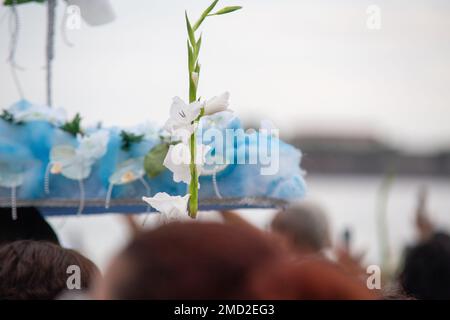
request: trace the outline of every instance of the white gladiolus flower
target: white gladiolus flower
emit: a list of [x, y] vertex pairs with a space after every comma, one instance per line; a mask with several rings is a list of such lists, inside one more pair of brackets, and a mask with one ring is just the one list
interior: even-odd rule
[[[188, 144], [182, 142], [175, 145], [170, 145], [166, 156], [164, 160], [163, 165], [171, 171], [173, 172], [173, 180], [176, 182], [183, 182], [189, 184], [191, 180], [190, 164], [191, 158], [191, 154], [190, 149]], [[210, 146], [202, 145], [198, 144], [196, 148], [196, 156], [195, 163], [197, 167], [198, 174], [200, 175], [202, 165], [205, 163], [206, 154], [208, 153], [211, 148]]]
[[200, 114], [201, 110], [201, 102], [195, 102], [188, 104], [178, 97], [174, 97], [170, 111], [170, 116], [163, 128], [171, 133], [179, 129], [184, 128], [191, 131], [192, 123]]
[[176, 182], [181, 182], [190, 183], [191, 178], [190, 169], [190, 151], [188, 145], [184, 143], [179, 143], [176, 145], [170, 145], [166, 156], [164, 160], [163, 165], [171, 171], [173, 172], [173, 180]]
[[197, 129], [198, 125], [199, 124], [195, 122], [193, 125], [180, 128], [176, 129], [173, 130], [170, 137], [171, 142], [176, 142], [180, 141], [186, 144], [188, 144], [191, 136]]
[[207, 115], [213, 114], [219, 112], [228, 110], [229, 102], [229, 98], [230, 94], [227, 92], [224, 93], [218, 96], [216, 96], [210, 99], [204, 103], [204, 114]]
[[165, 192], [161, 192], [152, 197], [144, 197], [141, 199], [161, 213], [165, 214], [178, 215], [186, 215], [187, 211], [187, 207], [190, 196], [190, 194], [186, 194], [185, 196], [171, 196]]

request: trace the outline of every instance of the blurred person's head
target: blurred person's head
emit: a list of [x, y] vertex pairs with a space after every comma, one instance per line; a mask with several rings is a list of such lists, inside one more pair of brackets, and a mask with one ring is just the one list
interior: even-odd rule
[[95, 293], [96, 298], [105, 299], [232, 299], [249, 298], [246, 288], [247, 281], [254, 269], [281, 257], [283, 253], [279, 249], [277, 244], [270, 240], [270, 236], [252, 228], [214, 223], [171, 223], [150, 231], [144, 232], [136, 237], [111, 264]]
[[256, 299], [295, 300], [350, 300], [373, 299], [378, 298], [377, 293], [369, 290], [363, 281], [344, 272], [339, 266], [321, 258], [309, 258], [305, 257], [297, 262], [286, 262], [276, 263], [260, 269], [254, 274], [250, 285], [251, 291]]
[[417, 300], [416, 298], [409, 295], [404, 292], [402, 288], [396, 286], [398, 285], [394, 283], [396, 285], [393, 287], [391, 287], [392, 284], [385, 285], [383, 289], [379, 291], [383, 300]]
[[331, 246], [331, 241], [330, 237], [329, 224], [325, 212], [318, 206], [314, 204], [305, 202], [295, 204], [283, 211], [276, 214], [271, 224], [272, 231], [283, 237], [293, 248], [303, 252], [318, 252]]
[[0, 245], [0, 299], [26, 300], [31, 299], [53, 299], [68, 288], [67, 281], [71, 273], [68, 272], [70, 266], [78, 266], [80, 271], [80, 280], [81, 290], [87, 289], [92, 281], [99, 272], [94, 263], [74, 250], [66, 249], [54, 244], [47, 242], [27, 240], [22, 240]]
[[400, 276], [400, 283], [405, 293], [419, 299], [450, 299], [450, 236], [443, 233], [436, 233], [427, 240], [407, 250]]
[[4, 243], [20, 240], [38, 240], [52, 242], [52, 243], [59, 244], [58, 238], [55, 232], [35, 207], [17, 207], [18, 218], [14, 221], [11, 216], [11, 208], [0, 208], [0, 245]]

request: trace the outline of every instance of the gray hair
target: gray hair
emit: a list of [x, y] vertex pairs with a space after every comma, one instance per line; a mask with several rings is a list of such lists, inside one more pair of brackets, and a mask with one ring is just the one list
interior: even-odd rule
[[328, 220], [324, 210], [315, 204], [306, 202], [302, 202], [294, 204], [285, 210], [277, 213], [271, 224], [272, 230], [289, 237], [297, 247], [311, 249], [317, 251], [319, 251], [329, 246], [331, 241]]

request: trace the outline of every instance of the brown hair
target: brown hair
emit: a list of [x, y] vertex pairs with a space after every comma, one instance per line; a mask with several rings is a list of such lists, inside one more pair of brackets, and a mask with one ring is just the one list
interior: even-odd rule
[[353, 300], [378, 299], [377, 293], [370, 291], [362, 281], [345, 273], [336, 265], [322, 258], [316, 258], [304, 257], [295, 262], [287, 262], [276, 263], [260, 269], [254, 276], [250, 284], [251, 290], [257, 299], [310, 300]]
[[[107, 298], [122, 299], [232, 299], [251, 298], [247, 290], [247, 280], [256, 268], [281, 256], [278, 246], [260, 231], [252, 228], [212, 223], [199, 223], [171, 223], [149, 232], [142, 233], [133, 241], [129, 245], [118, 258], [116, 267], [122, 265], [125, 274], [117, 281], [108, 284], [110, 291]], [[110, 271], [114, 272], [114, 265]]]
[[86, 289], [95, 275], [100, 272], [94, 263], [74, 250], [66, 249], [52, 243], [46, 242], [27, 240], [21, 240], [2, 245], [0, 248], [0, 299], [16, 299], [20, 300], [29, 299], [53, 299], [65, 289], [67, 289], [67, 279], [71, 275], [67, 273], [67, 268], [71, 265], [76, 265], [80, 268], [81, 276], [81, 289]]

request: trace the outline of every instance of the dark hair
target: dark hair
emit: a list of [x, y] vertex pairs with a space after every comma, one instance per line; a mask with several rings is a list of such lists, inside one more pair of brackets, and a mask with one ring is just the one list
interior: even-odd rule
[[18, 219], [14, 220], [11, 217], [11, 208], [0, 208], [0, 244], [20, 240], [39, 240], [48, 241], [59, 245], [59, 241], [55, 232], [42, 216], [38, 210], [34, 207], [17, 207]]
[[177, 223], [165, 225], [140, 235], [129, 244], [117, 259], [123, 263], [126, 274], [116, 283], [110, 285], [110, 297], [117, 299], [233, 299], [250, 298], [246, 289], [247, 280], [254, 269], [281, 256], [278, 246], [269, 239], [267, 235], [256, 229], [240, 226], [226, 225], [214, 223]]
[[447, 234], [441, 233], [435, 233], [430, 239], [411, 248], [406, 253], [403, 268], [400, 274], [400, 283], [405, 293], [419, 299], [450, 299], [450, 238]]
[[24, 240], [13, 242], [0, 246], [0, 299], [15, 299], [19, 300], [32, 299], [53, 299], [65, 289], [67, 289], [67, 279], [71, 275], [67, 273], [67, 268], [71, 265], [76, 265], [80, 268], [81, 284], [81, 289], [87, 289], [94, 276], [99, 272], [94, 263], [74, 250], [66, 249], [54, 244], [47, 242]]

